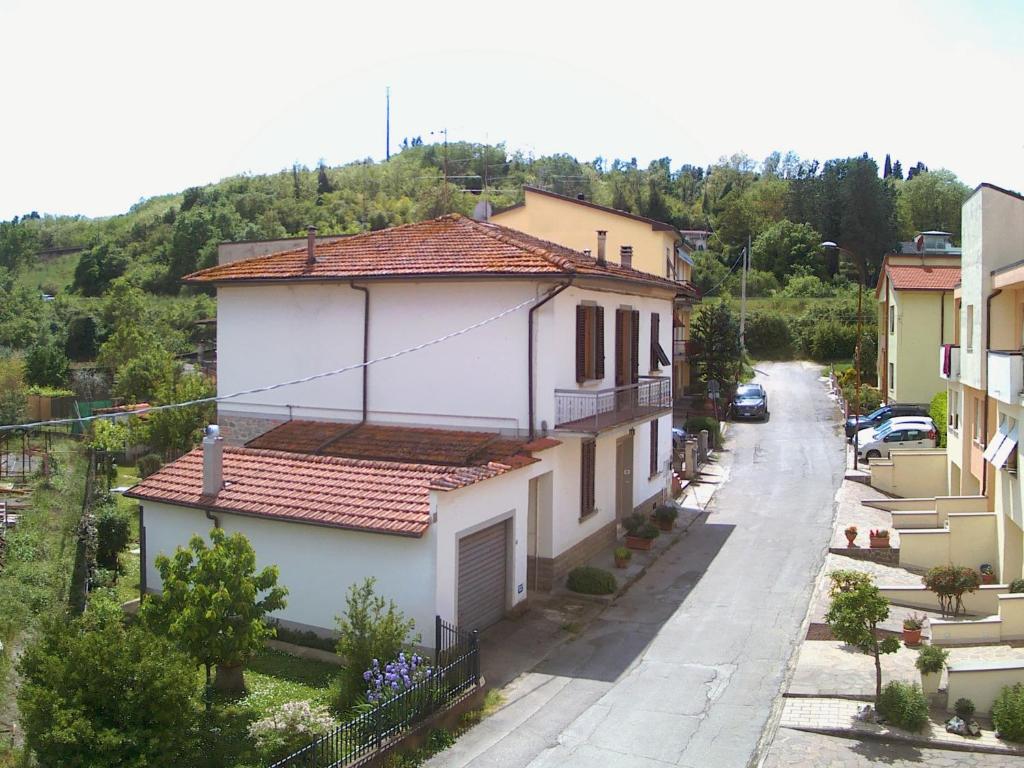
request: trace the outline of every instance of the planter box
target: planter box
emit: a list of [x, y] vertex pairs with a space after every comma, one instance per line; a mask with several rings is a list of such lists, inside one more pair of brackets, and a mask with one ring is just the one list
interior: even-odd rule
[[659, 521], [655, 521], [656, 526], [663, 532], [670, 532], [674, 527], [674, 521], [669, 521], [665, 522]]
[[889, 548], [889, 537], [870, 537], [870, 548]]
[[631, 561], [632, 560], [628, 558], [624, 559], [615, 558], [615, 567], [618, 568], [623, 569], [628, 567]]
[[625, 543], [628, 548], [636, 550], [649, 550], [652, 548], [654, 540], [640, 537], [627, 535], [625, 538]]

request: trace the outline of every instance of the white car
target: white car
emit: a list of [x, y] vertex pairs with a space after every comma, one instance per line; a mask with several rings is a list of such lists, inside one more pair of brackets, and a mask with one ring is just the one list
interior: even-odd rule
[[929, 417], [899, 417], [890, 420], [876, 429], [862, 430], [858, 435], [858, 459], [864, 461], [874, 458], [888, 458], [892, 449], [922, 449], [935, 447], [938, 435], [934, 422]]

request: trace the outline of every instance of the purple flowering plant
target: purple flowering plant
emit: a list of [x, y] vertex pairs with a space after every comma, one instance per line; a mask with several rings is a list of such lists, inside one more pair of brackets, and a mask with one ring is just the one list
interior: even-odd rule
[[431, 676], [432, 671], [423, 657], [417, 654], [406, 654], [402, 652], [397, 659], [381, 666], [377, 659], [373, 659], [371, 667], [362, 674], [367, 685], [366, 698], [369, 703], [375, 704], [410, 688], [417, 683]]

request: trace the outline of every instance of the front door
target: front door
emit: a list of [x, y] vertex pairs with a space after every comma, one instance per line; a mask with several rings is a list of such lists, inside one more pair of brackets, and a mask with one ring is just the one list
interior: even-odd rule
[[633, 434], [631, 433], [617, 440], [616, 447], [616, 516], [619, 521], [633, 513]]

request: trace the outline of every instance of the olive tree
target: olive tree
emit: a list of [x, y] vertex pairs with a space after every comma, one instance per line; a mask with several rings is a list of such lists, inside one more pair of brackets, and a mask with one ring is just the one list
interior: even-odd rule
[[274, 636], [276, 630], [264, 621], [267, 614], [286, 606], [287, 589], [277, 585], [278, 571], [277, 566], [268, 566], [257, 573], [255, 552], [245, 536], [237, 532], [229, 536], [220, 527], [210, 531], [210, 546], [201, 536], [193, 536], [187, 548], [179, 547], [171, 557], [160, 555], [154, 560], [162, 581], [162, 593], [150, 596], [143, 605], [143, 618], [148, 625], [166, 633], [200, 664], [205, 667], [207, 687], [210, 683], [212, 668], [216, 666], [215, 688], [223, 693], [236, 694], [245, 691], [243, 666], [261, 647], [265, 638]]

